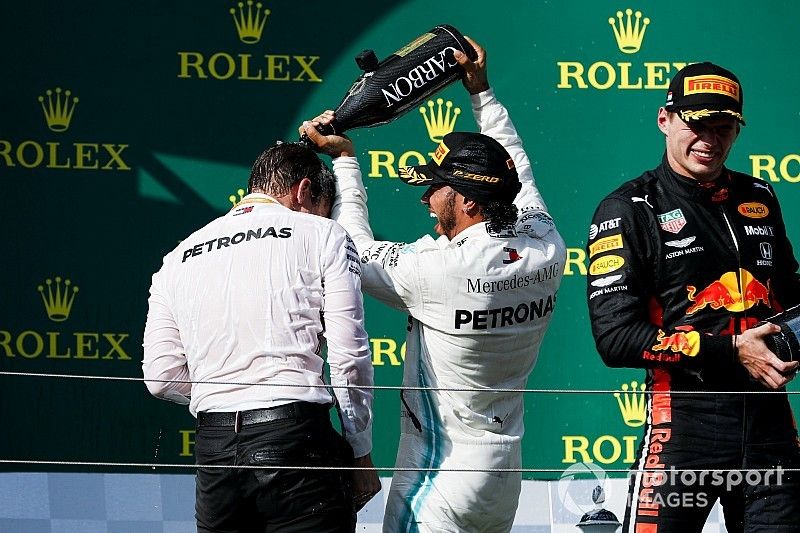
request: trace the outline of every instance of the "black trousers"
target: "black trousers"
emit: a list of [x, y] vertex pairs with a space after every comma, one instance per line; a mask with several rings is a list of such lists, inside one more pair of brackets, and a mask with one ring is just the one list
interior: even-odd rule
[[786, 395], [654, 395], [648, 402], [648, 422], [635, 468], [648, 471], [632, 475], [623, 533], [700, 533], [713, 505], [718, 498], [722, 504], [727, 530], [731, 533], [800, 533], [800, 472], [800, 449], [790, 407]]
[[353, 454], [350, 446], [331, 424], [328, 409], [320, 406], [295, 417], [239, 426], [237, 433], [234, 426], [215, 426], [198, 423], [196, 438], [196, 458], [198, 465], [264, 466], [264, 469], [198, 468], [196, 482], [196, 515], [198, 532], [232, 533], [295, 532], [348, 533], [354, 531], [356, 521], [351, 484], [352, 472], [347, 470], [303, 469], [270, 469], [269, 466], [353, 466]]

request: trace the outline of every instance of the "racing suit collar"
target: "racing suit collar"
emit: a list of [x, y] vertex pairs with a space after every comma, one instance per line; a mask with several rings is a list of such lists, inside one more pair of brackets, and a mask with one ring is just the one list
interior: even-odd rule
[[446, 246], [450, 248], [463, 246], [465, 240], [471, 236], [488, 233], [486, 226], [487, 222], [479, 222], [464, 229], [452, 238]]
[[724, 166], [719, 177], [711, 182], [702, 183], [677, 173], [668, 163], [666, 154], [664, 154], [661, 164], [658, 169], [659, 178], [665, 186], [670, 191], [695, 201], [706, 203], [719, 203], [728, 199], [732, 182], [729, 170]]
[[270, 195], [263, 193], [254, 192], [246, 195], [236, 204], [237, 207], [241, 205], [248, 204], [264, 203], [265, 204], [274, 204], [278, 206], [285, 207], [274, 197]]
[[251, 192], [242, 198], [242, 201], [249, 199], [259, 198], [272, 200], [273, 202], [278, 203], [277, 199], [267, 194], [263, 193], [255, 192]]

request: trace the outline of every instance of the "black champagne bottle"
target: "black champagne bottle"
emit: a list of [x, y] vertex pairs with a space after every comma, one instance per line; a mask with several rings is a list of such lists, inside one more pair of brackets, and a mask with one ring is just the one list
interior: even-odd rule
[[477, 59], [477, 53], [459, 31], [450, 25], [439, 25], [420, 36], [379, 63], [373, 50], [365, 50], [355, 58], [358, 65], [364, 72], [352, 85], [335, 111], [335, 119], [328, 125], [320, 126], [318, 130], [325, 135], [342, 133], [347, 130], [384, 124], [397, 118], [463, 75], [463, 70], [454, 58], [454, 52], [458, 50], [464, 53], [472, 60]]

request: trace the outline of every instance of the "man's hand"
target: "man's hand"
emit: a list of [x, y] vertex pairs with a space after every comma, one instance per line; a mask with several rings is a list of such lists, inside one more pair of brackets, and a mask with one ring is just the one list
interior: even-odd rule
[[365, 470], [353, 470], [353, 483], [354, 505], [356, 512], [365, 506], [367, 502], [381, 490], [381, 484], [371, 459], [371, 454], [367, 454], [366, 456], [355, 458], [353, 466], [357, 468], [365, 468]]
[[764, 336], [780, 332], [780, 327], [774, 324], [768, 323], [746, 331], [735, 338], [739, 361], [747, 370], [752, 377], [771, 389], [778, 389], [784, 386], [793, 379], [800, 363], [799, 361], [784, 362], [768, 349], [764, 341]]
[[304, 134], [316, 145], [318, 151], [334, 158], [342, 156], [354, 156], [355, 154], [353, 143], [346, 135], [322, 135], [316, 128], [316, 126], [330, 123], [334, 117], [334, 112], [330, 110], [326, 110], [311, 121], [304, 121], [298, 130], [301, 136]]
[[469, 37], [465, 36], [465, 38], [473, 47], [478, 55], [474, 62], [469, 59], [467, 55], [460, 51], [455, 51], [454, 56], [457, 62], [461, 65], [465, 72], [462, 81], [464, 86], [470, 94], [477, 94], [490, 88], [487, 77], [486, 66], [486, 52], [481, 46]]

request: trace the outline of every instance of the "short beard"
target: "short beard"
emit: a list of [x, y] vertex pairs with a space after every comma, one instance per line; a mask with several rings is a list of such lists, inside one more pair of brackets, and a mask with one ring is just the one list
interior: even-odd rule
[[442, 213], [437, 215], [439, 224], [444, 234], [447, 235], [454, 230], [456, 226], [455, 205], [456, 201], [455, 194], [456, 194], [454, 190], [450, 190], [447, 197]]

